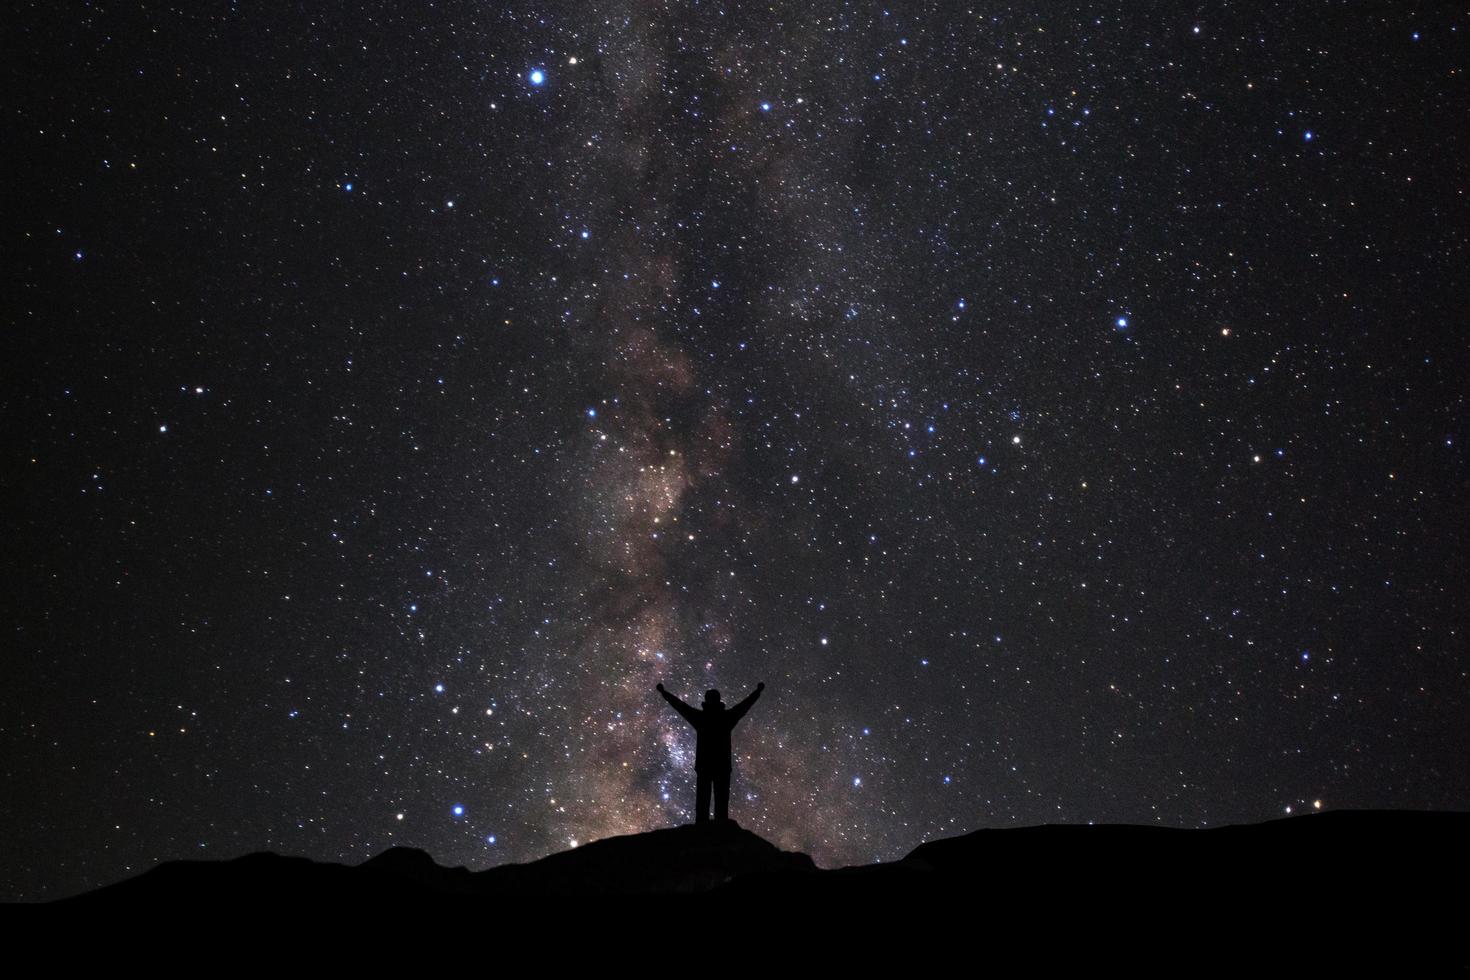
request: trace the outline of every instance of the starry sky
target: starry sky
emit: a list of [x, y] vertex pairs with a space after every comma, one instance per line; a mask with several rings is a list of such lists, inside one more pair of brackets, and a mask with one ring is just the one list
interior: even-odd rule
[[731, 703], [763, 680], [767, 692], [736, 732], [733, 817], [825, 866], [897, 858], [924, 840], [986, 827], [1096, 821], [1208, 826], [1339, 807], [1470, 808], [1470, 686], [1462, 557], [1466, 550], [1467, 10], [1449, 4], [754, 4], [515, 1], [502, 4], [22, 4], [5, 42], [5, 654], [0, 672], [0, 898], [55, 898], [182, 857], [227, 857], [262, 849], [356, 863], [399, 843], [475, 869], [690, 819], [693, 732], [653, 691], [659, 681], [690, 702], [717, 686]]

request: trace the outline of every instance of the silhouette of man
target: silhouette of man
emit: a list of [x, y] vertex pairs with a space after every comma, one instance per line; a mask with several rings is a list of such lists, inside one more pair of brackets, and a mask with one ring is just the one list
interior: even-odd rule
[[731, 731], [759, 697], [765, 686], [762, 681], [751, 694], [732, 708], [727, 709], [721, 700], [719, 691], [712, 689], [706, 692], [701, 708], [696, 709], [666, 691], [660, 682], [656, 690], [696, 729], [697, 741], [695, 769], [697, 778], [696, 823], [707, 822], [711, 793], [713, 788], [716, 820], [727, 820], [730, 779], [732, 767]]

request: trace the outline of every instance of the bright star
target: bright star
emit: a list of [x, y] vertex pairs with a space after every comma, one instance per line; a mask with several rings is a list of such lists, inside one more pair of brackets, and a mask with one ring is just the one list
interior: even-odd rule
[[545, 80], [545, 75], [542, 69], [537, 68], [530, 71], [528, 79], [533, 86], [541, 86]]
[[455, 817], [461, 817], [464, 815], [465, 809], [463, 805], [457, 804], [452, 807], [452, 812]]

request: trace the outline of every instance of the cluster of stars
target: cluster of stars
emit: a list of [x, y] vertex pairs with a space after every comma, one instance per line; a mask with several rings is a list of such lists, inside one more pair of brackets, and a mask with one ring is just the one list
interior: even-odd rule
[[77, 21], [17, 26], [30, 64], [68, 66], [17, 99], [14, 235], [15, 388], [13, 673], [0, 692], [15, 823], [2, 897], [43, 898], [114, 880], [163, 858], [265, 849], [358, 861], [397, 843], [425, 848], [443, 864], [489, 865], [687, 820], [693, 805], [691, 734], [652, 692], [769, 687], [736, 741], [735, 815], [745, 827], [829, 865], [898, 857], [923, 840], [991, 826], [1090, 821], [1209, 826], [1343, 806], [1465, 808], [1467, 705], [1455, 560], [1463, 549], [1461, 273], [1464, 136], [1441, 120], [1459, 85], [1464, 12], [1279, 6], [1163, 19], [1119, 3], [1071, 9], [856, 8], [822, 3], [793, 20], [739, 7], [622, 9], [596, 3], [560, 17], [510, 8], [487, 21], [370, 4], [347, 23], [266, 7], [216, 22], [91, 9]]

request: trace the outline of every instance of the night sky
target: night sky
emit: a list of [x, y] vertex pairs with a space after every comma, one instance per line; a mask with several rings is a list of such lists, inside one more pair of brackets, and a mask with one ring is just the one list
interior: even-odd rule
[[1470, 809], [1466, 422], [1470, 11], [1450, 5], [1264, 3], [1247, 5], [532, 3], [501, 4], [26, 4], [5, 29], [4, 654], [0, 677], [0, 898], [47, 899], [120, 879], [168, 858], [227, 857], [262, 849], [356, 863], [398, 843], [477, 869], [691, 818], [693, 732], [653, 691], [659, 680], [688, 701], [717, 686], [731, 704], [763, 680], [767, 692], [736, 731], [732, 815], [745, 826], [826, 866], [897, 858], [924, 840], [985, 827], [1095, 821], [1210, 826], [1341, 807]]

